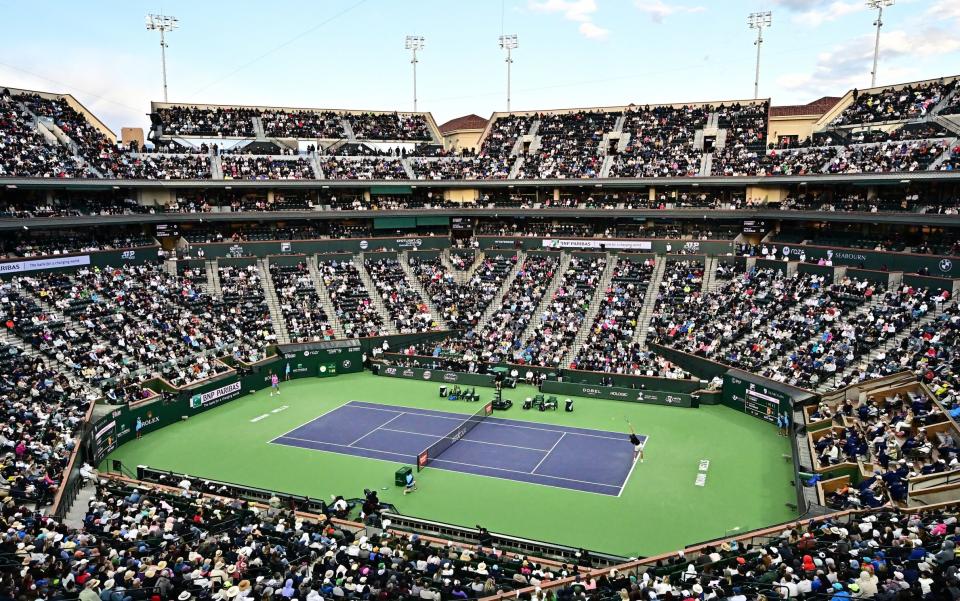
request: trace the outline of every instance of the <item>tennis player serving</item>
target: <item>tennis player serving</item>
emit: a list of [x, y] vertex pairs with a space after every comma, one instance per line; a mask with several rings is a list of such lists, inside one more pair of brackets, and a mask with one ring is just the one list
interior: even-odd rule
[[642, 464], [644, 457], [643, 452], [643, 444], [639, 438], [632, 423], [627, 421], [630, 431], [629, 439], [634, 448], [634, 454], [633, 459], [635, 462], [638, 458]]

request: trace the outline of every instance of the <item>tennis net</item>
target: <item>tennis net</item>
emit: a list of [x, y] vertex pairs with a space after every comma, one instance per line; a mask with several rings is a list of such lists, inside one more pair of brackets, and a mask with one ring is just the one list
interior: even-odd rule
[[485, 405], [485, 406], [461, 423], [449, 433], [418, 454], [416, 459], [417, 469], [419, 472], [455, 443], [463, 438], [474, 428], [493, 413], [492, 402]]

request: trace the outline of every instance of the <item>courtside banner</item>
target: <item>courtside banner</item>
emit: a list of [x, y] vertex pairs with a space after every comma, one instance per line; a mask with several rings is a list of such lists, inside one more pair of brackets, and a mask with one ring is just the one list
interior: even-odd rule
[[615, 240], [593, 239], [544, 239], [541, 241], [544, 248], [561, 249], [600, 249], [601, 247], [605, 249], [640, 250], [652, 250], [652, 241], [646, 240]]
[[229, 396], [237, 396], [242, 388], [242, 384], [240, 380], [201, 394], [192, 395], [190, 402], [190, 407], [195, 409], [210, 404]]
[[17, 273], [83, 266], [90, 264], [90, 255], [76, 255], [33, 260], [0, 263], [0, 274]]
[[671, 406], [688, 408], [697, 407], [692, 396], [686, 393], [658, 391], [579, 384], [547, 380], [541, 384], [540, 391], [545, 394], [554, 394], [615, 400], [630, 402]]

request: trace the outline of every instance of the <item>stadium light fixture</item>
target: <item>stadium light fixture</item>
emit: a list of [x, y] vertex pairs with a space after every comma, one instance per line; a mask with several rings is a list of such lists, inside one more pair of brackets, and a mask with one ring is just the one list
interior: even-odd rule
[[148, 14], [146, 17], [146, 29], [152, 31], [160, 31], [160, 40], [162, 63], [163, 93], [164, 102], [168, 102], [167, 70], [166, 71], [165, 51], [168, 46], [165, 41], [165, 33], [171, 32], [179, 26], [178, 18], [160, 14]]
[[506, 50], [507, 55], [505, 61], [507, 65], [507, 112], [511, 111], [511, 76], [512, 54], [512, 50], [518, 48], [518, 36], [514, 34], [499, 36], [499, 44], [500, 48]]
[[875, 46], [874, 50], [873, 67], [871, 73], [871, 88], [876, 86], [880, 39], [880, 34], [883, 23], [882, 20], [883, 8], [892, 6], [896, 0], [866, 0], [866, 6], [871, 9], [877, 10], [877, 18], [873, 24], [876, 28]]
[[766, 11], [751, 13], [748, 18], [748, 24], [751, 29], [757, 29], [757, 38], [754, 44], [757, 48], [755, 72], [754, 97], [755, 99], [759, 98], [759, 88], [760, 66], [761, 47], [764, 40], [762, 36], [763, 29], [772, 25], [772, 12]]
[[418, 64], [417, 54], [418, 50], [422, 50], [425, 45], [425, 38], [422, 36], [415, 36], [407, 35], [405, 41], [405, 49], [410, 50], [412, 54], [411, 63], [413, 67], [413, 108], [414, 112], [417, 112], [417, 62]]

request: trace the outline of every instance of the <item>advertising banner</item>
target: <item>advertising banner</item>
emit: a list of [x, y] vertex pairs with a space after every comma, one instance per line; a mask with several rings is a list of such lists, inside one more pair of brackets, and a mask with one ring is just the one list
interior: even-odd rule
[[431, 381], [444, 383], [452, 385], [494, 387], [494, 376], [460, 372], [402, 367], [398, 366], [382, 365], [379, 372], [381, 376], [401, 378], [413, 380]]
[[7, 274], [14, 274], [27, 272], [78, 267], [85, 266], [90, 264], [90, 255], [73, 255], [69, 256], [54, 257], [41, 259], [0, 263], [0, 275]]
[[571, 396], [595, 398], [690, 408], [698, 405], [690, 394], [674, 392], [655, 391], [568, 383], [547, 380], [541, 384], [540, 391], [545, 394], [556, 394], [566, 396]]

